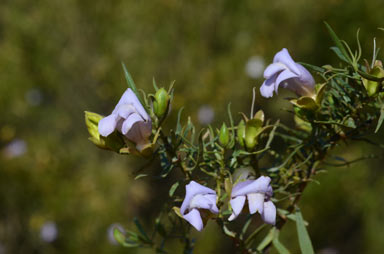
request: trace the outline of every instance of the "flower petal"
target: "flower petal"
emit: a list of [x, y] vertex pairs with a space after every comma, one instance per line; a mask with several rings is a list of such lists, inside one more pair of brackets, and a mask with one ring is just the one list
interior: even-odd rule
[[206, 194], [205, 197], [206, 198], [209, 200], [211, 205], [209, 209], [211, 212], [216, 214], [219, 213], [219, 209], [217, 207], [216, 203], [217, 195], [215, 194]]
[[213, 190], [198, 183], [194, 181], [192, 181], [187, 185], [186, 186], [186, 195], [184, 200], [180, 209], [181, 214], [184, 214], [185, 212], [189, 207], [191, 201], [194, 196], [200, 194], [215, 194], [216, 196], [216, 192]]
[[280, 51], [274, 56], [273, 63], [277, 63], [279, 62], [285, 65], [293, 72], [297, 75], [300, 75], [300, 71], [297, 67], [295, 62], [294, 61], [291, 57], [287, 49], [285, 48], [284, 48]]
[[99, 121], [98, 126], [98, 130], [100, 135], [106, 137], [112, 133], [116, 128], [116, 127], [118, 120], [119, 117], [117, 115], [113, 114], [109, 115], [110, 116], [105, 117]]
[[136, 112], [135, 108], [130, 104], [121, 104], [117, 109], [117, 114], [121, 117], [125, 119], [127, 119], [131, 114]]
[[134, 92], [129, 88], [124, 92], [124, 93], [119, 101], [116, 106], [113, 112], [111, 113], [117, 113], [118, 108], [122, 105], [125, 104], [130, 104], [134, 107], [141, 117], [147, 121], [150, 121], [150, 118], [146, 111], [142, 105]]
[[286, 81], [288, 79], [295, 78], [293, 77], [298, 77], [298, 75], [287, 69], [288, 70], [285, 70], [279, 74], [276, 80], [275, 85], [275, 92], [277, 93], [278, 88], [281, 82]]
[[148, 138], [152, 133], [152, 123], [151, 121], [147, 121], [145, 122], [140, 122], [139, 125], [140, 131], [143, 138]]
[[200, 209], [209, 209], [212, 207], [212, 203], [211, 203], [210, 199], [206, 198], [205, 195], [199, 194], [197, 195], [195, 195], [191, 200], [189, 205], [189, 209], [195, 209], [193, 208]]
[[201, 231], [203, 228], [203, 222], [199, 212], [197, 209], [192, 209], [190, 212], [184, 215], [183, 214], [183, 218], [187, 220], [196, 230]]
[[[264, 193], [268, 192], [268, 187], [270, 183], [271, 179], [269, 177], [265, 176], [260, 176], [258, 179], [254, 180], [249, 180], [242, 182], [241, 182], [236, 185], [235, 186], [232, 191], [232, 197], [234, 197], [248, 194], [253, 193]], [[239, 185], [239, 187], [236, 186]]]
[[268, 202], [264, 202], [264, 210], [262, 214], [261, 212], [261, 217], [262, 219], [265, 223], [275, 225], [276, 219], [276, 208], [272, 201], [266, 201]]
[[246, 196], [238, 196], [238, 197], [231, 199], [230, 202], [232, 208], [232, 212], [233, 212], [229, 218], [227, 219], [230, 221], [234, 220], [241, 212], [244, 206], [246, 198], [244, 197]]
[[276, 75], [275, 75], [270, 78], [264, 81], [261, 87], [260, 88], [260, 92], [263, 97], [268, 98], [272, 97], [273, 96], [273, 92], [275, 87]]
[[269, 79], [270, 78], [276, 74], [277, 74], [287, 68], [285, 65], [278, 62], [277, 63], [273, 63], [268, 66], [265, 70], [264, 73], [264, 77], [265, 79]]
[[250, 211], [250, 214], [255, 214], [253, 213], [259, 212], [261, 215], [263, 212], [264, 205], [264, 201], [265, 195], [262, 193], [251, 193], [247, 195], [249, 211]]
[[[126, 135], [130, 130], [134, 124], [140, 122], [144, 120], [136, 113], [133, 113], [125, 120], [122, 126], [121, 133], [122, 131], [122, 134]], [[137, 134], [141, 136], [141, 133], [139, 133]]]

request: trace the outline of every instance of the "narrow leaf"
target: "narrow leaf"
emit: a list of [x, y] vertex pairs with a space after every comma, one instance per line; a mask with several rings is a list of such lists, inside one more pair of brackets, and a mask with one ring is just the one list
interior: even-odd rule
[[147, 242], [151, 242], [151, 241], [145, 231], [138, 219], [139, 218], [134, 217], [136, 218], [133, 219], [136, 226], [137, 227], [141, 234]]
[[180, 135], [182, 129], [180, 121], [181, 121], [181, 116], [183, 109], [183, 108], [182, 106], [179, 110], [177, 120], [177, 124], [175, 133], [176, 135]]
[[375, 130], [375, 133], [377, 133], [381, 126], [383, 122], [384, 118], [384, 103], [381, 107], [380, 111], [380, 115], [377, 126]]
[[169, 191], [169, 195], [171, 198], [174, 194], [174, 193], [179, 185], [179, 182], [175, 182], [177, 183], [174, 183], [171, 187]]
[[302, 252], [302, 254], [313, 254], [316, 252], [314, 252], [312, 244], [303, 219], [301, 212], [299, 208], [297, 208], [296, 211], [296, 224], [299, 242], [300, 248]]
[[141, 174], [137, 175], [134, 179], [134, 180], [138, 180], [138, 179], [148, 176], [147, 174]]
[[272, 243], [275, 248], [278, 252], [280, 254], [290, 254], [289, 250], [279, 241], [279, 235], [280, 231], [276, 229], [274, 232], [274, 237]]
[[263, 249], [271, 243], [274, 237], [274, 232], [275, 228], [272, 228], [262, 241], [258, 246], [257, 249], [258, 251], [262, 251]]
[[352, 62], [344, 46], [341, 41], [333, 30], [327, 22], [324, 22], [332, 39], [337, 47], [339, 48], [342, 54], [348, 61], [350, 63]]

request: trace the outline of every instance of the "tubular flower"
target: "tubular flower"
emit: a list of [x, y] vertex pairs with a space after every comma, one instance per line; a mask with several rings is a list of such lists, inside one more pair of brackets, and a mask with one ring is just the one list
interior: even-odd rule
[[105, 117], [99, 121], [98, 128], [100, 135], [106, 137], [112, 133], [117, 130], [124, 135], [131, 141], [135, 143], [138, 150], [141, 151], [149, 144], [148, 138], [150, 137], [152, 130], [152, 123], [150, 118], [146, 111], [133, 91], [129, 87], [124, 93], [114, 109], [111, 114]]
[[264, 78], [266, 79], [260, 88], [261, 96], [268, 98], [273, 96], [273, 91], [277, 94], [279, 86], [286, 88], [294, 92], [300, 96], [312, 96], [315, 91], [315, 83], [314, 79], [307, 69], [306, 69], [301, 65], [294, 62], [286, 48], [284, 48], [274, 56], [273, 63], [266, 68], [264, 72]]
[[217, 214], [219, 211], [216, 205], [216, 200], [217, 196], [215, 191], [211, 189], [199, 184], [192, 180], [186, 187], [186, 195], [181, 207], [180, 212], [184, 219], [188, 221], [192, 226], [196, 228], [196, 230], [201, 231], [204, 226], [202, 215], [204, 216], [207, 210], [212, 213]]
[[274, 204], [269, 200], [273, 193], [272, 188], [270, 184], [271, 179], [268, 177], [262, 176], [255, 180], [248, 180], [242, 181], [238, 183], [233, 187], [231, 195], [232, 198], [230, 202], [232, 209], [232, 214], [228, 220], [233, 221], [241, 212], [245, 204], [246, 198], [248, 201], [248, 205], [250, 214], [255, 214], [253, 213], [259, 212], [264, 222], [270, 224], [274, 225], [276, 218], [276, 208]]

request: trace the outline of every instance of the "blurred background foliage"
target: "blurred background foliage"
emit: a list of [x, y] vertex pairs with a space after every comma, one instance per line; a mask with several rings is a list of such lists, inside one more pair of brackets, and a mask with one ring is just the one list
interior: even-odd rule
[[[382, 46], [383, 32], [376, 29], [382, 25], [383, 1], [373, 0], [310, 0], [238, 1], [230, 0], [192, 1], [170, 0], [137, 1], [119, 0], [110, 1], [90, 0], [1, 0], [0, 5], [0, 246], [0, 253], [152, 253], [148, 250], [125, 249], [115, 245], [108, 232], [112, 224], [119, 223], [125, 227], [131, 226], [133, 216], [139, 216], [145, 225], [151, 225], [175, 176], [162, 180], [144, 178], [135, 181], [133, 172], [146, 162], [141, 159], [120, 156], [99, 150], [86, 140], [88, 136], [83, 119], [84, 109], [108, 115], [126, 87], [120, 61], [125, 62], [138, 86], [148, 92], [152, 91], [152, 78], [165, 87], [175, 79], [175, 97], [172, 114], [167, 122], [171, 128], [179, 108], [185, 106], [184, 120], [188, 114], [203, 126], [210, 122], [217, 124], [226, 118], [226, 104], [232, 102], [233, 113], [241, 111], [249, 113], [252, 87], [261, 85], [263, 67], [271, 62], [274, 54], [285, 46], [296, 60], [317, 65], [338, 64], [337, 59], [329, 49], [332, 44], [322, 21], [330, 23], [339, 36], [355, 46], [356, 31], [360, 27], [364, 58], [371, 59], [373, 38], [377, 37], [378, 47]], [[301, 204], [317, 253], [384, 253], [384, 200], [381, 195], [384, 191], [383, 159], [361, 161], [346, 167], [326, 166], [328, 172], [319, 176], [320, 185], [313, 183], [306, 192]], [[195, 253], [234, 253], [233, 246], [220, 235], [214, 225], [210, 224], [202, 234], [192, 233], [198, 238]], [[282, 96], [268, 100], [257, 97], [257, 107], [265, 110], [268, 117], [292, 124], [291, 114], [285, 110], [291, 108], [284, 98], [292, 95], [281, 91]], [[335, 158], [328, 158], [331, 163], [344, 163], [341, 159], [352, 160], [368, 154], [382, 154], [379, 148], [361, 142], [341, 145]], [[282, 231], [283, 242], [297, 254], [298, 246], [295, 233], [289, 226]], [[179, 253], [180, 242], [170, 242], [171, 253]], [[384, 142], [382, 132], [368, 137], [378, 142]], [[158, 172], [155, 165], [147, 171]]]

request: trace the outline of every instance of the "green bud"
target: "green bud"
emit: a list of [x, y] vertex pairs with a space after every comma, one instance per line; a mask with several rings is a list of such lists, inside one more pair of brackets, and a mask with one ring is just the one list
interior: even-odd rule
[[255, 118], [248, 121], [247, 122], [245, 126], [245, 144], [248, 149], [252, 149], [257, 145], [258, 141], [258, 136], [261, 132], [263, 123], [260, 119], [258, 119]]
[[261, 110], [260, 110], [254, 115], [253, 119], [257, 119], [261, 121], [263, 124], [265, 117], [264, 112]]
[[220, 130], [219, 137], [219, 141], [222, 146], [225, 147], [227, 146], [229, 142], [230, 136], [228, 129], [225, 123], [224, 122]]
[[168, 93], [164, 88], [160, 88], [156, 93], [154, 97], [153, 107], [155, 115], [159, 118], [162, 118], [167, 112], [169, 104], [169, 100], [170, 98]]
[[245, 141], [244, 143], [245, 135], [245, 124], [243, 120], [242, 119], [238, 125], [237, 130], [237, 139], [239, 144], [243, 147], [245, 146]]
[[[363, 84], [366, 89], [369, 96], [373, 96], [374, 95], [379, 91], [381, 84], [381, 82], [370, 80], [364, 78], [362, 79], [363, 83]], [[377, 78], [384, 78], [384, 70], [381, 61], [376, 60], [374, 67], [369, 71], [369, 75], [373, 76]]]

